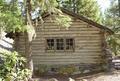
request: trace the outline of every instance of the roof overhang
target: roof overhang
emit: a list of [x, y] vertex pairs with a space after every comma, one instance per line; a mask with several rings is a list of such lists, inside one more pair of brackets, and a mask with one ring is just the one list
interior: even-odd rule
[[[110, 29], [109, 28], [98, 23], [85, 17], [81, 15], [79, 15], [73, 12], [63, 8], [60, 8], [62, 12], [69, 15], [81, 20], [87, 23], [99, 28], [106, 32], [108, 32], [110, 35], [113, 34], [115, 33]], [[51, 14], [47, 13], [43, 15], [43, 19], [44, 18], [50, 15]]]
[[107, 27], [93, 21], [81, 15], [79, 15], [66, 9], [62, 8], [61, 7], [62, 12], [72, 16], [81, 20], [85, 22], [87, 22], [87, 23], [99, 28], [104, 30], [110, 34], [114, 34], [114, 32], [110, 29]]

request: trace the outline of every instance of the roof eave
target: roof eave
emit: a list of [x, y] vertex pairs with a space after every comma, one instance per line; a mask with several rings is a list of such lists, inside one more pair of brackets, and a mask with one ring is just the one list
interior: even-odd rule
[[83, 20], [83, 21], [95, 26], [106, 31], [111, 35], [112, 34], [114, 34], [114, 32], [110, 29], [107, 27], [97, 23], [91, 20], [86, 18], [86, 17], [81, 16], [83, 15], [79, 15], [66, 9], [62, 8], [61, 7], [62, 12], [75, 17], [81, 20]]

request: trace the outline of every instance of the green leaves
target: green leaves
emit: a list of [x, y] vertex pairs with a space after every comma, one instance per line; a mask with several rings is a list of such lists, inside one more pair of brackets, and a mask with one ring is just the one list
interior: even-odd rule
[[57, 24], [63, 27], [66, 27], [67, 30], [69, 28], [71, 23], [72, 23], [71, 20], [71, 18], [70, 17], [65, 15], [59, 14], [56, 18], [55, 16], [56, 22]]
[[13, 32], [18, 31], [18, 32], [23, 31], [26, 29], [24, 28], [23, 27], [23, 20], [21, 19], [22, 18], [17, 15], [10, 12], [8, 12], [2, 15], [3, 18], [2, 19], [3, 24], [2, 25], [5, 29], [5, 30], [10, 32], [13, 31]]
[[114, 56], [115, 55], [119, 55], [120, 53], [120, 37], [119, 39], [120, 35], [120, 34], [115, 34], [111, 36], [110, 36], [107, 41], [108, 41], [109, 44], [112, 50]]
[[101, 13], [100, 8], [96, 0], [65, 0], [61, 1], [63, 3], [61, 3], [63, 7], [74, 12], [87, 17], [92, 20], [97, 21], [95, 22], [101, 23]]
[[55, 9], [58, 5], [57, 1], [55, 0], [38, 0], [38, 4], [43, 12], [46, 11], [48, 11], [50, 13], [55, 11]]
[[2, 58], [3, 62], [4, 63], [0, 64], [0, 78], [4, 81], [11, 81], [18, 80], [16, 81], [27, 79], [28, 75], [32, 74], [30, 72], [30, 70], [26, 69], [24, 65], [26, 60], [24, 60], [26, 59], [22, 57], [16, 52], [11, 52], [5, 51], [0, 53], [0, 57]]
[[112, 0], [111, 5], [107, 11], [105, 13], [105, 20], [104, 24], [114, 31], [114, 35], [113, 35], [108, 38], [108, 42], [112, 50], [114, 56], [115, 55], [119, 55], [120, 53], [120, 18], [118, 14], [119, 14], [119, 12], [118, 8], [119, 10], [118, 3], [115, 2], [118, 0]]
[[[7, 3], [3, 0], [1, 0], [0, 7], [0, 27], [4, 29], [5, 31], [10, 32], [14, 32], [12, 33], [19, 32], [23, 32], [27, 30], [29, 28], [26, 28], [25, 23], [25, 18], [26, 17], [22, 16], [21, 8], [19, 8], [17, 0], [12, 1], [9, 3]], [[56, 19], [58, 24], [68, 28], [68, 27], [70, 24], [70, 22], [67, 22], [71, 19], [67, 16], [65, 16], [61, 14], [61, 11], [55, 7], [58, 7], [58, 2], [55, 0], [38, 0], [33, 2], [38, 4], [37, 5], [39, 8], [40, 6], [41, 12], [42, 10], [41, 14], [42, 13], [48, 12], [49, 14], [54, 13], [58, 13], [62, 15], [58, 15], [60, 17], [55, 16], [57, 17]], [[32, 30], [34, 30], [33, 27]], [[25, 7], [25, 4], [24, 5]]]
[[22, 26], [24, 26], [23, 22], [24, 24], [24, 21], [21, 15], [20, 8], [18, 8], [18, 5], [17, 0], [13, 1], [15, 2], [12, 1], [11, 3], [7, 3], [2, 0], [1, 2], [3, 3], [0, 3], [0, 27], [4, 28], [5, 31], [12, 32], [10, 31], [14, 32], [18, 32], [25, 31], [25, 28]]

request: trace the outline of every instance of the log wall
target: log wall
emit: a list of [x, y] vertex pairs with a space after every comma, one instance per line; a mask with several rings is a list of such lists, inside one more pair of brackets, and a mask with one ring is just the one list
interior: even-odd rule
[[[32, 45], [32, 57], [35, 65], [42, 64], [51, 64], [49, 65], [58, 64], [98, 64], [103, 62], [101, 56], [102, 58], [102, 37], [101, 33], [102, 34], [100, 29], [89, 24], [78, 19], [71, 17], [72, 19], [72, 23], [68, 30], [67, 31], [65, 27], [61, 27], [57, 24], [53, 22], [55, 21], [53, 19], [52, 21], [50, 17], [46, 17], [45, 19], [44, 17], [44, 23], [43, 25], [39, 24], [36, 28], [37, 36], [35, 40], [33, 40]], [[45, 51], [46, 47], [46, 38], [50, 38], [51, 37], [67, 37], [74, 38], [75, 42], [75, 51], [73, 52], [47, 52]], [[22, 54], [24, 54], [25, 44], [25, 40], [23, 35], [21, 35], [19, 41], [19, 52]]]

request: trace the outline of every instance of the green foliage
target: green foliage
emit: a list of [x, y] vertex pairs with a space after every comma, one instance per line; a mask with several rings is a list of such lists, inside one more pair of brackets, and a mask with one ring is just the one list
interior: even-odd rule
[[[66, 75], [70, 75], [77, 71], [77, 70], [76, 66], [72, 65], [47, 65], [41, 64], [37, 66], [36, 65], [35, 71], [34, 71], [36, 75], [40, 76], [38, 75], [44, 75], [48, 74], [52, 72], [52, 73]], [[54, 68], [54, 71], [51, 71], [52, 68]]]
[[[18, 32], [22, 32], [27, 31], [28, 41], [29, 42], [31, 42], [33, 38], [37, 37], [36, 36], [34, 26], [32, 24], [31, 15], [30, 15], [32, 11], [35, 11], [31, 8], [33, 8], [33, 4], [37, 6], [34, 7], [35, 10], [36, 7], [40, 7], [41, 9], [41, 13], [43, 13], [48, 12], [49, 14], [54, 13], [59, 13], [58, 18], [55, 19], [58, 21], [57, 23], [63, 26], [66, 26], [68, 29], [69, 23], [68, 21], [71, 19], [67, 16], [67, 17], [59, 14], [63, 14], [58, 12], [60, 12], [60, 10], [56, 8], [58, 5], [57, 1], [55, 0], [22, 0], [24, 1], [22, 6], [23, 6], [25, 10], [24, 14], [26, 15], [24, 17], [22, 14], [21, 9], [19, 5], [18, 4], [18, 0], [11, 0], [9, 3], [5, 0], [0, 0], [0, 31], [1, 29], [7, 32], [14, 32], [12, 33]], [[27, 48], [25, 49], [27, 52], [28, 53], [26, 57], [29, 57], [26, 59], [31, 59], [31, 55], [29, 55], [30, 54], [32, 53], [29, 53], [28, 54], [29, 50], [30, 45], [29, 47], [28, 45], [28, 50], [26, 50]], [[13, 76], [10, 72], [11, 77], [13, 77]], [[17, 70], [14, 71], [18, 73], [20, 72], [17, 72]], [[6, 77], [8, 76], [4, 77], [4, 78], [8, 78]], [[36, 2], [37, 4], [37, 5], [35, 4]], [[63, 19], [64, 23], [62, 21]], [[5, 74], [0, 74], [3, 75]], [[40, 15], [41, 17], [41, 14]], [[11, 72], [11, 69], [10, 70]]]
[[[18, 32], [22, 32], [27, 31], [31, 32], [32, 33], [36, 33], [33, 31], [34, 29], [34, 27], [33, 29], [30, 22], [28, 21], [30, 20], [25, 20], [25, 16], [22, 16], [21, 8], [20, 8], [18, 4], [18, 0], [10, 1], [12, 2], [8, 3], [3, 0], [1, 0], [0, 5], [0, 27], [2, 27], [5, 31], [10, 32], [14, 32], [12, 33]], [[58, 4], [56, 0], [38, 0], [31, 2], [34, 4], [29, 4], [33, 7], [34, 10], [37, 7], [40, 7], [41, 11], [40, 13], [43, 13], [48, 12], [49, 14], [53, 13], [57, 14], [56, 13], [60, 15], [54, 16], [57, 18], [55, 18], [58, 24], [60, 25], [68, 28], [70, 25], [70, 18], [68, 16], [64, 16], [61, 11], [57, 8], [55, 8], [59, 5]], [[29, 24], [31, 27], [30, 26], [29, 30], [28, 29], [25, 23], [26, 22], [28, 22], [28, 26]], [[25, 3], [25, 1], [23, 6], [25, 7], [27, 3]], [[34, 8], [33, 5], [34, 5], [38, 5]], [[31, 7], [31, 10], [32, 11], [35, 11], [33, 10], [32, 9]], [[40, 14], [39, 14], [40, 16], [42, 15]], [[31, 29], [31, 31], [29, 31], [30, 29]]]
[[38, 4], [42, 10], [44, 13], [44, 11], [48, 11], [49, 13], [54, 12], [55, 12], [55, 10], [58, 5], [57, 1], [55, 0], [38, 0], [38, 2], [37, 0]]
[[76, 73], [76, 69], [75, 66], [71, 65], [67, 65], [69, 66], [62, 66], [58, 69], [58, 73], [61, 74], [66, 75], [70, 75], [74, 73], [75, 71]]
[[[43, 11], [41, 13], [45, 14], [43, 13], [47, 12], [51, 15], [52, 12], [55, 17], [55, 22], [59, 25], [63, 27], [66, 27], [67, 30], [69, 26], [70, 27], [71, 22], [71, 18], [69, 16], [63, 15], [63, 14], [59, 8], [56, 7], [58, 7], [58, 3], [57, 0], [38, 0], [38, 4], [42, 10]], [[57, 14], [57, 15], [56, 16], [56, 14]]]
[[71, 18], [68, 16], [64, 16], [66, 15], [59, 14], [58, 18], [57, 16], [56, 19], [56, 23], [61, 26], [64, 27], [66, 27], [67, 30], [70, 26], [72, 22], [71, 23]]
[[25, 58], [24, 58], [20, 56], [19, 56], [17, 52], [13, 52], [3, 51], [5, 52], [1, 52], [0, 55], [1, 58], [3, 62], [0, 64], [0, 77], [2, 80], [3, 81], [16, 81], [25, 80], [23, 81], [27, 80], [28, 76], [31, 74], [30, 70], [26, 69], [24, 65], [25, 63]]
[[113, 34], [115, 35], [111, 35], [107, 40], [109, 45], [110, 45], [111, 49], [112, 49], [113, 55], [120, 55], [120, 34]]
[[114, 0], [111, 2], [111, 6], [109, 7], [105, 13], [106, 20], [104, 24], [110, 27], [113, 31], [117, 32], [120, 31], [120, 24], [119, 20], [120, 22], [119, 11], [119, 7], [117, 1], [118, 0]]
[[50, 66], [48, 65], [47, 65], [42, 64], [38, 65], [36, 70], [35, 71], [36, 73], [35, 74], [39, 75], [43, 75], [47, 73], [48, 73], [48, 72], [50, 68]]
[[119, 13], [119, 9], [118, 5], [117, 0], [112, 0], [111, 2], [111, 6], [110, 7], [105, 13], [105, 18], [106, 16], [104, 24], [110, 28], [114, 31], [114, 35], [111, 35], [107, 40], [112, 50], [114, 55], [119, 55], [120, 53], [120, 20]]
[[[58, 12], [59, 14], [57, 18], [56, 19], [58, 22], [57, 23], [63, 26], [68, 28], [70, 22], [67, 22], [71, 20], [70, 19], [67, 15], [67, 17], [63, 15], [61, 14], [63, 13], [59, 13], [61, 11], [55, 7], [59, 6], [58, 5], [57, 1], [55, 0], [23, 0], [24, 2], [23, 1], [23, 6], [25, 10], [24, 14], [26, 15], [24, 17], [22, 14], [21, 9], [18, 4], [18, 0], [11, 0], [8, 4], [7, 0], [0, 0], [0, 31], [1, 29], [7, 32], [14, 32], [12, 33], [18, 32], [22, 32], [27, 31], [28, 37], [28, 42], [30, 42], [33, 40], [31, 39], [35, 37], [35, 30], [33, 25], [32, 24], [31, 15], [30, 15], [32, 11], [34, 11], [33, 9], [33, 4], [37, 3], [37, 4], [34, 8], [35, 9], [36, 7], [40, 7], [42, 12], [40, 13], [43, 13], [48, 12], [49, 14]], [[5, 67], [0, 69], [2, 70], [1, 77], [3, 79], [11, 78], [20, 79], [24, 77], [24, 76], [26, 77], [24, 73], [28, 72], [28, 70], [26, 69], [22, 69], [24, 70], [18, 69], [22, 67], [18, 67], [17, 71], [15, 68], [14, 68], [16, 64], [16, 62], [21, 61], [23, 61], [18, 58], [11, 57], [9, 58], [10, 62], [10, 65], [8, 61], [4, 59], [7, 63], [7, 64], [2, 65], [2, 67]], [[28, 55], [32, 53], [28, 53], [26, 57], [29, 57], [26, 59], [31, 59], [31, 55]], [[16, 53], [13, 53], [13, 55], [15, 55], [17, 57]], [[26, 50], [27, 48], [24, 50], [29, 51], [29, 50], [30, 49]], [[32, 3], [30, 2], [33, 1]], [[30, 47], [29, 45], [28, 48]], [[11, 63], [12, 60], [12, 65]], [[5, 70], [3, 69], [5, 68]], [[8, 76], [9, 74], [9, 78]], [[8, 54], [9, 56], [9, 53]], [[10, 59], [11, 58], [13, 59]], [[8, 67], [7, 65], [8, 64]], [[18, 78], [15, 78], [16, 77]]]
[[58, 1], [62, 6], [63, 7], [74, 12], [89, 18], [99, 23], [101, 23], [102, 17], [101, 15], [103, 14], [100, 12], [100, 8], [96, 0], [61, 0], [63, 1], [58, 0]]
[[13, 2], [8, 3], [3, 0], [1, 0], [0, 5], [0, 27], [1, 27], [6, 31], [10, 32], [13, 31], [14, 32], [18, 32], [25, 31], [25, 28], [23, 22], [24, 24], [24, 21], [21, 15], [20, 7], [19, 9], [18, 6], [17, 0], [11, 1]]

